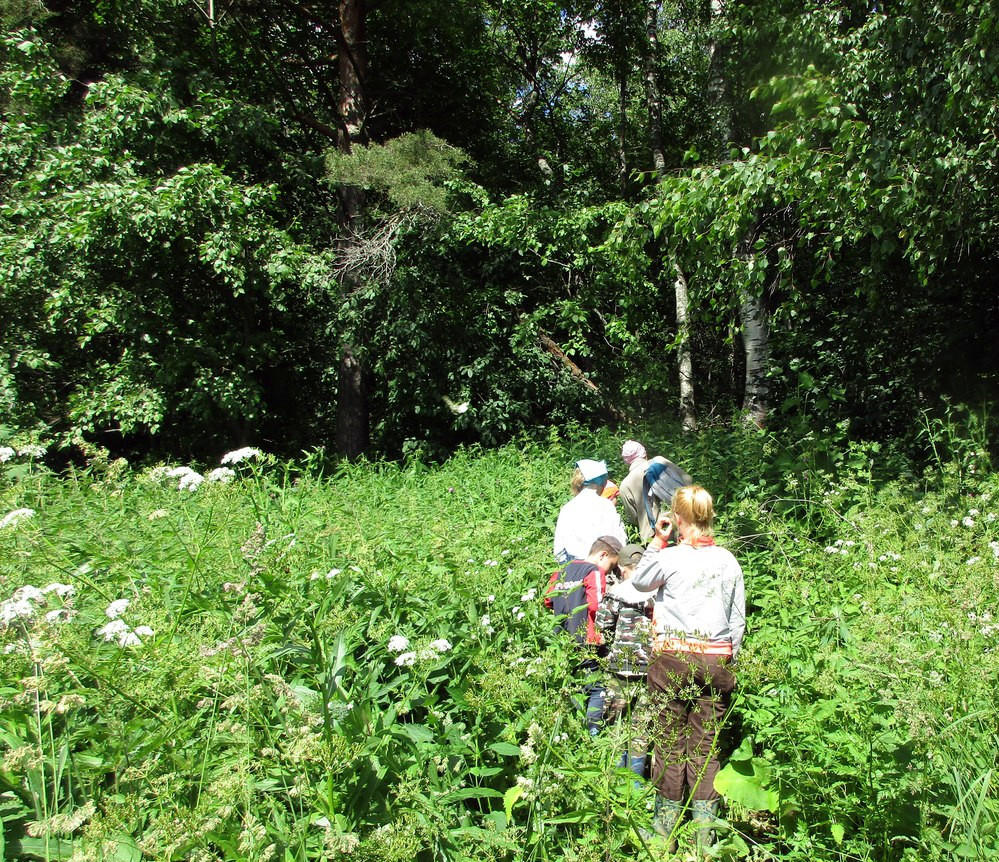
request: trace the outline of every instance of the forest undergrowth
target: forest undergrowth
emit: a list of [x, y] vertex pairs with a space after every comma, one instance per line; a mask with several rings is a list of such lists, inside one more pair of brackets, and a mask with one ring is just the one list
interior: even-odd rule
[[[441, 465], [375, 463], [329, 466], [318, 452], [288, 464], [252, 449], [232, 453], [225, 465], [167, 465], [141, 470], [107, 459], [55, 476], [36, 449], [4, 449], [0, 472], [0, 809], [3, 858], [62, 860], [253, 860], [561, 860], [662, 859], [664, 850], [641, 839], [653, 796], [615, 766], [623, 732], [613, 726], [591, 741], [573, 704], [572, 651], [554, 632], [540, 595], [551, 571], [551, 534], [574, 458], [598, 457], [619, 468], [620, 436], [574, 432], [493, 450], [463, 450]], [[717, 498], [719, 540], [738, 556], [746, 573], [749, 627], [738, 665], [739, 690], [728, 721], [722, 778], [726, 824], [712, 853], [719, 858], [826, 860], [984, 859], [999, 855], [999, 714], [994, 683], [999, 675], [999, 482], [979, 432], [926, 423], [927, 465], [919, 470], [873, 443], [844, 443], [832, 450], [807, 437], [790, 445], [764, 432], [718, 429], [687, 438], [650, 433], [643, 442], [681, 464]], [[680, 859], [693, 853], [687, 836], [681, 836]]]

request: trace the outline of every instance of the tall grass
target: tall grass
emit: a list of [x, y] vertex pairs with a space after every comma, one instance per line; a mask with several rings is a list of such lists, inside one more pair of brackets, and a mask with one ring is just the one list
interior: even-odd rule
[[[618, 437], [571, 432], [570, 437], [457, 455], [443, 465], [362, 463], [325, 468], [318, 454], [291, 466], [262, 457], [237, 464], [232, 481], [179, 490], [179, 480], [112, 461], [55, 478], [36, 464], [3, 483], [1, 512], [35, 510], [0, 530], [0, 599], [6, 603], [0, 659], [0, 808], [7, 857], [86, 860], [460, 860], [649, 859], [660, 853], [637, 832], [647, 822], [652, 793], [615, 768], [621, 729], [591, 741], [574, 706], [573, 652], [554, 632], [540, 597], [551, 563], [551, 533], [575, 457], [603, 457], [617, 467]], [[996, 781], [997, 498], [999, 482], [977, 447], [965, 447], [959, 468], [946, 461], [928, 479], [889, 469], [875, 446], [846, 445], [836, 460], [757, 432], [717, 431], [691, 439], [647, 437], [649, 448], [672, 456], [717, 495], [721, 538], [745, 564], [751, 624], [739, 666], [740, 694], [726, 734], [774, 810], [750, 810], [750, 796], [733, 792], [718, 856], [797, 859], [984, 858], [999, 851]]]

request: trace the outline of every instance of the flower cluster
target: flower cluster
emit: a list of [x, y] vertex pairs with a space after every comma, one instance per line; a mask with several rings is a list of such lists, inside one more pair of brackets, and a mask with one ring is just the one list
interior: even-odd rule
[[155, 633], [149, 626], [141, 625], [132, 630], [125, 621], [119, 618], [112, 620], [96, 632], [106, 642], [117, 642], [120, 647], [127, 647], [140, 646], [142, 642], [141, 637], [152, 637]]
[[4, 446], [0, 447], [0, 463], [7, 463], [17, 456], [25, 457], [30, 459], [35, 458], [39, 458], [45, 454], [46, 448], [43, 446], [32, 444], [27, 444], [16, 449], [9, 446]]
[[432, 660], [438, 658], [443, 654], [450, 651], [453, 647], [450, 641], [444, 638], [439, 638], [430, 642], [427, 647], [418, 651], [410, 650], [410, 642], [408, 637], [398, 634], [391, 637], [386, 646], [389, 652], [399, 653], [394, 660], [396, 665], [402, 667], [413, 666], [417, 660]]
[[221, 465], [236, 464], [246, 460], [253, 459], [261, 457], [262, 453], [259, 449], [252, 447], [245, 447], [226, 453], [221, 459]]
[[[54, 582], [40, 589], [32, 585], [25, 585], [16, 589], [11, 598], [0, 604], [0, 626], [6, 627], [18, 620], [32, 619], [37, 615], [39, 608], [47, 603], [48, 596], [53, 593], [65, 602], [73, 597], [76, 589], [71, 585]], [[70, 618], [76, 612], [64, 606], [45, 613], [46, 622], [55, 623]]]
[[148, 626], [142, 625], [132, 628], [121, 618], [130, 605], [130, 599], [121, 598], [111, 602], [104, 611], [110, 622], [98, 630], [97, 634], [106, 642], [115, 642], [122, 647], [140, 646], [142, 642], [141, 638], [154, 636], [154, 631]]
[[0, 520], [0, 529], [16, 526], [18, 524], [33, 517], [36, 513], [34, 509], [26, 508], [19, 508], [10, 512]]

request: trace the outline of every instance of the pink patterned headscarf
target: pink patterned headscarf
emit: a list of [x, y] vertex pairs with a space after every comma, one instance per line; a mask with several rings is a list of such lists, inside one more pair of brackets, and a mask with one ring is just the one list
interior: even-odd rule
[[639, 458], [643, 459], [647, 458], [647, 453], [645, 447], [639, 442], [632, 440], [628, 440], [623, 444], [621, 454], [622, 460], [630, 466], [632, 462]]

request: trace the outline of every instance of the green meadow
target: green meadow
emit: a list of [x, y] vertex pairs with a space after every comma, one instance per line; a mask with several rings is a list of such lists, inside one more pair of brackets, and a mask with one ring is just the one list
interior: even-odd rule
[[[29, 452], [0, 464], [0, 806], [3, 858], [105, 862], [242, 860], [256, 862], [663, 859], [666, 851], [641, 839], [654, 793], [614, 767], [624, 732], [613, 726], [591, 741], [573, 704], [572, 651], [554, 631], [540, 595], [551, 571], [551, 534], [574, 458], [598, 457], [619, 468], [620, 437], [572, 431], [489, 450], [464, 449], [443, 463], [332, 463], [319, 451], [287, 463], [258, 452], [220, 464], [137, 466], [100, 459], [55, 475]], [[819, 442], [730, 429], [644, 438], [650, 451], [670, 455], [716, 496], [719, 540], [736, 554], [746, 573], [749, 628], [738, 666], [739, 690], [725, 730], [724, 829], [713, 852], [718, 858], [801, 860], [987, 859], [999, 854], [997, 675], [999, 671], [999, 487], [982, 441], [942, 426], [927, 429], [930, 457], [918, 465], [875, 444], [843, 444], [832, 458]], [[681, 835], [679, 859], [693, 856], [689, 836]]]

